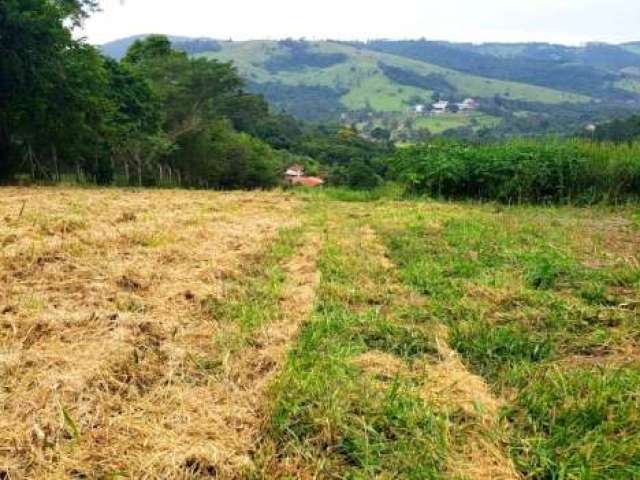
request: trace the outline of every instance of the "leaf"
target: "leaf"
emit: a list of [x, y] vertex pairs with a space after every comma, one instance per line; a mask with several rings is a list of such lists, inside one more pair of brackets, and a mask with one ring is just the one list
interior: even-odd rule
[[80, 435], [80, 431], [78, 426], [64, 405], [60, 404], [60, 407], [65, 426], [72, 437], [75, 440], [79, 439]]

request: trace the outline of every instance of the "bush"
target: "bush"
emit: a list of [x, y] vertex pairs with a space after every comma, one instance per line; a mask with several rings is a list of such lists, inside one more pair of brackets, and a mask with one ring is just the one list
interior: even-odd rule
[[514, 140], [506, 142], [474, 145], [444, 140], [398, 150], [390, 160], [391, 174], [398, 180], [406, 184], [416, 192], [445, 198], [469, 198], [485, 200], [495, 200], [507, 203], [533, 202], [538, 203], [589, 203], [601, 201], [618, 202], [637, 199], [640, 191], [640, 144], [624, 145], [602, 144], [579, 140], [564, 141], [551, 139], [547, 140]]

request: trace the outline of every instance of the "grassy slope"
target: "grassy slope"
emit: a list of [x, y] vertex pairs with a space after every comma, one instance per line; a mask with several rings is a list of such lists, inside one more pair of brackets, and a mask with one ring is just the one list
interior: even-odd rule
[[473, 120], [475, 120], [474, 130], [484, 127], [492, 127], [497, 125], [502, 119], [484, 114], [472, 115], [474, 116], [460, 115], [442, 115], [430, 117], [423, 117], [416, 120], [417, 127], [427, 128], [432, 134], [438, 134], [447, 130], [471, 125]]
[[617, 82], [616, 83], [616, 87], [623, 89], [636, 94], [640, 94], [640, 79], [634, 78], [626, 78]]
[[[3, 413], [0, 428], [0, 475], [16, 478], [124, 477], [183, 478], [516, 478], [514, 468], [528, 479], [621, 479], [640, 478], [640, 211], [637, 206], [585, 208], [508, 207], [503, 205], [373, 199], [371, 192], [247, 193], [4, 188], [0, 197], [0, 312], [5, 328], [0, 330]], [[315, 274], [316, 260], [322, 275], [314, 298]], [[24, 216], [18, 209], [27, 200]]]
[[525, 478], [625, 479], [640, 476], [640, 431], [638, 427], [640, 380], [638, 349], [637, 305], [640, 286], [637, 251], [638, 225], [631, 210], [610, 213], [605, 211], [541, 208], [494, 209], [490, 207], [458, 206], [449, 208], [434, 204], [399, 213], [396, 207], [381, 216], [378, 226], [406, 282], [428, 298], [427, 306], [433, 316], [450, 327], [452, 344], [474, 370], [482, 375], [506, 402], [503, 414], [512, 428], [511, 455]]
[[[638, 427], [640, 383], [637, 314], [640, 285], [637, 236], [640, 226], [635, 209], [590, 209], [492, 206], [415, 202], [358, 203], [359, 196], [332, 193], [332, 197], [356, 201], [347, 205], [316, 194], [314, 210], [327, 212], [326, 247], [320, 261], [323, 277], [316, 309], [274, 390], [275, 400], [264, 458], [278, 459], [267, 467], [266, 479], [275, 473], [301, 477], [308, 471], [330, 478], [519, 478], [513, 467], [525, 478], [626, 479], [640, 476], [640, 431]], [[456, 352], [464, 359], [464, 366], [456, 362]], [[402, 283], [416, 291], [413, 297]], [[447, 342], [456, 350], [448, 353]]]
[[342, 100], [349, 109], [363, 108], [368, 103], [377, 111], [400, 111], [406, 109], [406, 102], [415, 95], [429, 97], [432, 92], [395, 83], [384, 76], [377, 66], [379, 61], [425, 75], [434, 73], [441, 74], [463, 94], [476, 97], [490, 97], [501, 95], [514, 99], [553, 103], [587, 101], [587, 97], [546, 88], [511, 82], [488, 79], [458, 72], [422, 62], [382, 53], [359, 49], [346, 45], [329, 42], [317, 42], [312, 44], [315, 50], [323, 52], [338, 52], [346, 54], [349, 59], [345, 62], [325, 69], [309, 68], [298, 71], [288, 71], [271, 74], [261, 67], [268, 56], [280, 54], [277, 42], [261, 41], [222, 43], [223, 51], [207, 54], [207, 56], [224, 60], [233, 60], [238, 66], [243, 75], [254, 81], [261, 82], [273, 81], [293, 85], [321, 85], [348, 90]]

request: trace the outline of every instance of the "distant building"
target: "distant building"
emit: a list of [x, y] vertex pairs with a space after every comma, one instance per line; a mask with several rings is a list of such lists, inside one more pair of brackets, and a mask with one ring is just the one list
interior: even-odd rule
[[308, 177], [304, 176], [302, 177], [298, 177], [291, 183], [294, 185], [299, 185], [312, 188], [325, 184], [324, 180], [318, 177]]
[[447, 101], [443, 101], [441, 100], [432, 105], [432, 110], [430, 111], [434, 114], [441, 114], [446, 113], [449, 106], [449, 102]]
[[417, 114], [421, 115], [425, 113], [425, 109], [426, 109], [425, 105], [421, 104], [418, 104], [414, 106], [414, 112]]
[[285, 175], [285, 179], [290, 181], [292, 179], [304, 176], [304, 167], [296, 164], [291, 166], [286, 170]]
[[478, 106], [478, 104], [476, 100], [472, 98], [468, 98], [463, 101], [464, 102], [458, 103], [457, 104], [457, 105], [459, 112], [470, 112], [476, 110]]
[[324, 184], [324, 180], [318, 177], [305, 176], [304, 171], [304, 167], [300, 165], [291, 165], [286, 171], [284, 175], [284, 180], [286, 184], [293, 185], [297, 185], [309, 187], [313, 188], [318, 186]]

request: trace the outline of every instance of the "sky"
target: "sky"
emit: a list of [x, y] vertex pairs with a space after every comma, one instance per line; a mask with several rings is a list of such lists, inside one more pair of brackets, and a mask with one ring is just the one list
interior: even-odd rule
[[620, 42], [640, 40], [640, 1], [634, 0], [263, 0], [100, 0], [102, 12], [93, 15], [78, 34], [97, 44], [136, 34], [152, 33], [234, 40], [295, 38], [357, 40], [380, 38], [399, 39], [422, 38], [480, 43], [530, 41], [577, 44], [593, 41]]

